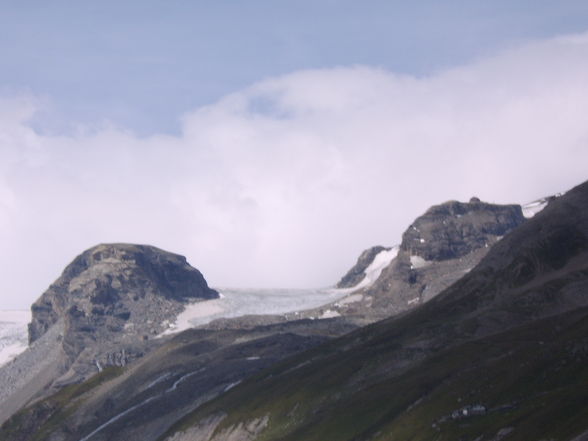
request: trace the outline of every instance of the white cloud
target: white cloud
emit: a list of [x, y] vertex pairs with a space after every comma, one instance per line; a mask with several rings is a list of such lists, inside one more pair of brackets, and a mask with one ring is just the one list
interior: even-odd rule
[[6, 270], [0, 284], [0, 305], [27, 307], [59, 274], [64, 265], [85, 248], [99, 242], [122, 241], [149, 243], [186, 255], [213, 285], [270, 286], [319, 286], [335, 282], [362, 249], [375, 244], [394, 244], [411, 220], [433, 203], [476, 196], [495, 202], [523, 202], [573, 186], [588, 177], [588, 38], [588, 34], [533, 43], [427, 77], [415, 78], [362, 66], [298, 72], [264, 81], [184, 116], [182, 135], [139, 138], [121, 129], [105, 127], [63, 136], [39, 135], [26, 125], [34, 110], [34, 100], [0, 102], [0, 237], [4, 246], [0, 264]]

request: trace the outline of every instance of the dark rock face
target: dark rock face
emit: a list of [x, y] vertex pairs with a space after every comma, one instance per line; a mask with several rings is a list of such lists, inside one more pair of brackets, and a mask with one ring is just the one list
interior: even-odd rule
[[[476, 197], [472, 197], [468, 203], [451, 201], [432, 207], [414, 221], [404, 233], [398, 254], [382, 272], [375, 282], [361, 291], [362, 299], [350, 303], [340, 302], [328, 307], [343, 315], [357, 315], [366, 317], [370, 322], [397, 314], [426, 302], [461, 278], [483, 258], [490, 248], [506, 234], [526, 221], [520, 205], [499, 205], [482, 202]], [[338, 288], [355, 286], [363, 277], [364, 271], [378, 253], [389, 248], [375, 247], [362, 253], [357, 264], [338, 284]]]
[[403, 235], [401, 249], [429, 261], [434, 260], [439, 261], [458, 258], [487, 245], [491, 236], [498, 237], [502, 236], [525, 221], [520, 205], [498, 205], [480, 202], [478, 198], [473, 197], [468, 204], [452, 201], [432, 207], [415, 221]]
[[359, 284], [363, 279], [365, 275], [365, 271], [374, 260], [375, 257], [382, 251], [392, 249], [381, 246], [374, 246], [362, 252], [356, 263], [340, 281], [336, 285], [337, 288], [350, 288]]
[[379, 279], [367, 291], [375, 297], [374, 305], [393, 314], [416, 305], [427, 301], [462, 277], [481, 260], [488, 251], [501, 237], [525, 222], [520, 205], [498, 205], [481, 202], [475, 197], [468, 203], [452, 201], [432, 207], [419, 217], [414, 222], [404, 233], [397, 258], [382, 273]]
[[166, 329], [166, 321], [172, 321], [183, 308], [184, 303], [192, 300], [217, 298], [219, 293], [209, 288], [201, 273], [189, 265], [184, 257], [149, 246], [125, 244], [102, 244], [85, 251], [68, 265], [61, 276], [32, 306], [32, 321], [29, 327], [29, 339], [32, 344], [59, 320], [64, 320], [63, 348], [69, 359], [63, 362], [66, 368], [75, 362], [76, 375], [84, 376], [90, 370], [100, 369], [106, 365], [122, 365], [142, 354], [142, 343]]

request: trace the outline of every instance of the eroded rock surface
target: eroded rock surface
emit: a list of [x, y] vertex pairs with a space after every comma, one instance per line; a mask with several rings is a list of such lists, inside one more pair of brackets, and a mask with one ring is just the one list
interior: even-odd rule
[[416, 219], [403, 234], [398, 253], [382, 271], [377, 279], [371, 285], [363, 287], [361, 282], [366, 274], [366, 270], [382, 251], [391, 249], [381, 246], [373, 247], [363, 252], [357, 263], [338, 284], [338, 288], [359, 287], [346, 298], [309, 313], [320, 318], [324, 314], [362, 317], [368, 322], [395, 315], [429, 300], [462, 277], [481, 260], [495, 243], [526, 220], [520, 205], [499, 205], [482, 202], [474, 196], [468, 203], [451, 201], [432, 207]]
[[501, 237], [525, 221], [522, 210], [520, 205], [500, 205], [485, 203], [474, 197], [467, 203], [452, 201], [432, 207], [419, 217], [415, 221], [403, 234], [401, 249], [413, 256], [418, 256], [427, 261], [441, 261], [463, 257], [475, 250], [487, 246], [492, 239]]
[[68, 358], [63, 363], [72, 367], [69, 375], [74, 378], [86, 375], [109, 365], [122, 366], [143, 353], [145, 343], [165, 329], [167, 322], [172, 321], [183, 308], [186, 302], [202, 299], [218, 298], [218, 293], [209, 288], [202, 274], [187, 263], [185, 257], [150, 246], [126, 244], [102, 244], [85, 251], [66, 267], [63, 273], [32, 306], [32, 321], [29, 327], [29, 342], [34, 342], [59, 320], [64, 319], [63, 349]]

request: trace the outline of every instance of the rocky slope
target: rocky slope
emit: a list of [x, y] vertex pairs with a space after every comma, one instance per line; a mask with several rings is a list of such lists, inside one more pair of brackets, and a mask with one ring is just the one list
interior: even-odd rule
[[124, 366], [154, 347], [153, 337], [166, 329], [188, 302], [219, 297], [218, 293], [208, 287], [201, 273], [187, 263], [184, 257], [149, 246], [125, 244], [102, 244], [85, 251], [66, 267], [63, 273], [32, 306], [32, 320], [29, 326], [30, 348], [0, 370], [0, 421], [15, 409], [43, 390], [54, 391], [66, 384], [78, 382], [109, 366]]
[[[187, 264], [184, 258], [152, 247], [124, 244], [98, 245], [78, 256], [64, 271], [62, 275], [32, 306], [33, 319], [29, 327], [31, 347], [0, 371], [0, 421], [4, 421], [27, 403], [28, 407], [15, 415], [0, 431], [0, 440], [4, 436], [13, 441], [21, 439], [79, 439], [89, 436], [93, 439], [153, 441], [175, 421], [198, 404], [220, 393], [255, 372], [272, 364], [286, 356], [315, 346], [357, 328], [344, 320], [313, 321], [309, 320], [289, 321], [283, 316], [249, 316], [215, 321], [198, 330], [185, 332], [179, 336], [165, 335], [188, 301], [218, 298], [217, 292], [209, 288], [201, 274]], [[138, 416], [145, 424], [135, 428], [134, 421]], [[194, 402], [194, 394], [201, 397]], [[193, 303], [189, 308], [201, 306]]]
[[[338, 315], [362, 317], [367, 322], [383, 319], [415, 307], [429, 300], [462, 277], [481, 260], [491, 247], [507, 233], [526, 221], [521, 205], [500, 205], [481, 202], [478, 198], [473, 198], [467, 203], [451, 201], [432, 207], [414, 221], [403, 234], [400, 246], [395, 248], [373, 247], [363, 252], [355, 265], [337, 284], [337, 288], [346, 288], [351, 292], [349, 297], [325, 306], [319, 311], [311, 312], [319, 316], [326, 311]], [[546, 200], [533, 206], [536, 212], [546, 204]], [[374, 274], [369, 271], [375, 268], [379, 270]]]
[[0, 430], [0, 440], [21, 441], [29, 440], [96, 441], [100, 440], [153, 441], [163, 434], [176, 421], [206, 401], [233, 388], [245, 378], [273, 365], [288, 356], [314, 347], [357, 328], [340, 320], [326, 320], [316, 321], [299, 321], [232, 329], [195, 329], [181, 333], [140, 359], [124, 367], [109, 367], [85, 382], [64, 387], [58, 393], [32, 404], [19, 412], [4, 424]]
[[82, 321], [89, 327], [88, 331], [94, 333], [106, 330], [117, 332], [126, 327], [126, 333], [150, 335], [161, 331], [161, 323], [174, 315], [184, 302], [196, 299], [209, 299], [218, 297], [218, 293], [208, 287], [201, 273], [187, 263], [185, 258], [150, 246], [125, 244], [103, 244], [85, 251], [66, 267], [63, 273], [32, 306], [32, 321], [29, 327], [29, 341], [34, 342], [61, 318], [67, 318], [73, 326]]
[[184, 257], [149, 246], [125, 244], [104, 244], [87, 250], [66, 267], [62, 275], [32, 306], [32, 320], [29, 326], [29, 342], [34, 342], [59, 320], [64, 320], [63, 347], [74, 376], [86, 375], [95, 369], [110, 365], [123, 365], [141, 354], [143, 342], [161, 333], [189, 301], [217, 298], [219, 293], [209, 288], [202, 274], [187, 263]]
[[167, 441], [220, 440], [230, 433], [234, 440], [392, 440], [397, 439], [428, 440], [563, 440], [582, 439], [588, 429], [588, 295], [588, 183], [584, 183], [553, 202], [542, 212], [508, 234], [493, 247], [478, 265], [456, 283], [428, 302], [409, 312], [364, 328], [279, 364], [250, 379], [187, 415], [161, 438]]

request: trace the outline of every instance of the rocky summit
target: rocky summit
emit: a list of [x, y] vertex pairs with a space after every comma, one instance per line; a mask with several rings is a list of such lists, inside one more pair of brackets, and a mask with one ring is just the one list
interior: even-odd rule
[[414, 221], [404, 233], [398, 254], [373, 285], [368, 288], [366, 295], [373, 297], [373, 306], [387, 311], [387, 316], [424, 303], [458, 280], [471, 270], [502, 237], [526, 221], [520, 205], [501, 205], [482, 202], [474, 196], [469, 202], [450, 201], [432, 207]]
[[[29, 339], [32, 344], [60, 319], [64, 321], [64, 349], [71, 362], [80, 358], [81, 365], [94, 364], [100, 370], [104, 365], [123, 364], [135, 356], [132, 344], [152, 338], [166, 329], [188, 301], [217, 298], [219, 293], [209, 288], [202, 274], [187, 263], [185, 257], [167, 252], [151, 246], [126, 244], [102, 244], [85, 251], [68, 265], [61, 276], [32, 306], [32, 319], [29, 329]], [[121, 349], [112, 353], [112, 347]], [[125, 344], [130, 346], [125, 350]]]
[[161, 331], [162, 324], [182, 309], [182, 304], [190, 300], [218, 298], [218, 293], [209, 288], [202, 274], [187, 263], [185, 257], [167, 252], [151, 246], [126, 244], [102, 244], [88, 250], [77, 257], [65, 269], [61, 276], [32, 306], [32, 321], [29, 327], [29, 342], [34, 342], [61, 318], [67, 319], [69, 323], [89, 327], [88, 331], [96, 331], [99, 326], [110, 332], [117, 332], [124, 328], [128, 334], [141, 334], [147, 337]]
[[488, 246], [492, 240], [499, 238], [522, 223], [525, 219], [520, 205], [500, 205], [481, 202], [477, 197], [472, 197], [468, 203], [453, 201], [431, 207], [410, 226], [403, 235], [401, 249], [410, 255], [419, 257], [426, 261], [440, 261], [458, 258], [462, 257], [477, 249]]
[[41, 393], [48, 393], [65, 385], [81, 381], [109, 366], [124, 366], [158, 345], [154, 338], [168, 328], [188, 302], [218, 298], [218, 293], [210, 288], [200, 272], [188, 264], [185, 257], [150, 246], [126, 244], [101, 244], [85, 251], [71, 262], [56, 281], [40, 297], [32, 306], [32, 319], [29, 325], [29, 349], [10, 364], [2, 368], [0, 386], [0, 402], [4, 401], [0, 414], [0, 419], [9, 412], [9, 402], [18, 405]]
[[[423, 215], [416, 218], [403, 234], [401, 245], [391, 248], [380, 246], [369, 248], [361, 254], [355, 266], [342, 278], [336, 287], [350, 289], [351, 295], [327, 307], [334, 313], [347, 316], [362, 316], [368, 322], [394, 315], [415, 307], [431, 299], [443, 290], [462, 277], [478, 263], [493, 245], [505, 235], [526, 221], [521, 205], [502, 205], [483, 202], [473, 196], [469, 202], [450, 201], [430, 207]], [[389, 251], [397, 249], [397, 254]], [[371, 278], [370, 283], [364, 283]]]

